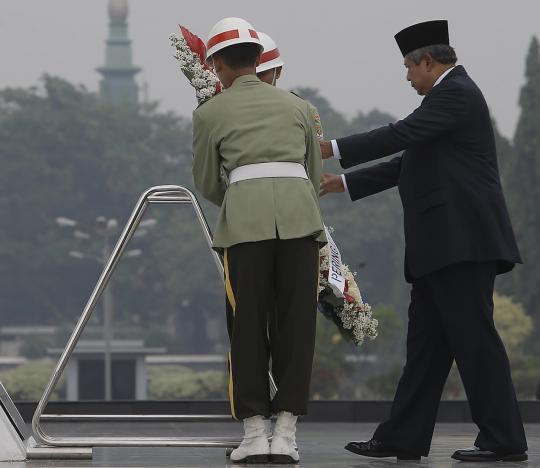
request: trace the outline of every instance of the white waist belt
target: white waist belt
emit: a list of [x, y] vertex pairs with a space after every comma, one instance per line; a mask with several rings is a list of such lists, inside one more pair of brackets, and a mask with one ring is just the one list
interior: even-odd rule
[[297, 178], [308, 179], [306, 171], [303, 165], [299, 163], [287, 162], [270, 162], [264, 163], [250, 164], [238, 167], [234, 169], [230, 172], [229, 179], [230, 184], [244, 180], [264, 178]]

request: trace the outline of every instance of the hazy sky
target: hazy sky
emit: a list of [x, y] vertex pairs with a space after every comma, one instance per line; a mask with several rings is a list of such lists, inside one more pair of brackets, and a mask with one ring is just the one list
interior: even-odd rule
[[[195, 105], [194, 93], [178, 70], [167, 37], [177, 30], [177, 23], [183, 24], [204, 38], [213, 24], [224, 16], [241, 16], [251, 22], [255, 28], [268, 33], [276, 40], [286, 63], [283, 76], [279, 83], [280, 87], [309, 86], [318, 88], [334, 107], [351, 117], [357, 110], [367, 111], [375, 107], [402, 118], [419, 105], [420, 99], [405, 80], [405, 71], [393, 35], [402, 28], [419, 21], [447, 18], [450, 23], [450, 39], [459, 59], [483, 91], [501, 131], [508, 136], [512, 135], [517, 121], [519, 89], [523, 82], [525, 56], [532, 36], [540, 34], [540, 0], [455, 0], [451, 1], [429, 0], [338, 0], [323, 2], [312, 0], [278, 1], [230, 0], [226, 1], [130, 0], [130, 35], [133, 41], [134, 63], [144, 68], [138, 79], [148, 81], [150, 98], [161, 101], [163, 109], [173, 109], [188, 117]], [[0, 87], [35, 85], [42, 73], [54, 74], [97, 91], [99, 76], [95, 69], [104, 62], [104, 44], [107, 34], [107, 0], [0, 0]]]

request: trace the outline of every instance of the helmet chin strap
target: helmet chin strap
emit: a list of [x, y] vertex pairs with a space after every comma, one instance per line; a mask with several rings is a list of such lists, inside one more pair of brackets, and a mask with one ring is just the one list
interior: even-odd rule
[[273, 71], [272, 85], [275, 86], [276, 84], [276, 78], [277, 72], [277, 68], [274, 68]]

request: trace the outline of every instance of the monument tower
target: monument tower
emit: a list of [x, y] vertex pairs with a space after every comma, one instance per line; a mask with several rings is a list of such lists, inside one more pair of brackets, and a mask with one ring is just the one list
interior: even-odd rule
[[105, 99], [112, 102], [120, 104], [130, 102], [134, 103], [138, 102], [138, 86], [135, 80], [135, 76], [141, 69], [132, 64], [132, 60], [131, 41], [128, 35], [128, 25], [127, 21], [128, 13], [128, 4], [127, 0], [109, 0], [108, 8], [109, 20], [109, 36], [106, 42], [105, 60], [105, 64], [96, 70], [101, 74], [103, 78], [100, 82], [100, 95]]

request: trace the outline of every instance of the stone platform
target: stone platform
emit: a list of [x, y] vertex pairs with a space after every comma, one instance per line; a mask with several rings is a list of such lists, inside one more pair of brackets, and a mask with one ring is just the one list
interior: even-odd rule
[[[474, 440], [476, 430], [474, 425], [463, 423], [441, 423], [436, 428], [430, 456], [419, 462], [402, 461], [398, 463], [396, 459], [370, 459], [351, 454], [342, 448], [347, 441], [369, 438], [376, 425], [372, 423], [315, 423], [305, 422], [299, 424], [297, 437], [301, 456], [300, 466], [314, 468], [358, 468], [363, 467], [382, 468], [396, 465], [445, 468], [450, 467], [463, 468], [488, 466], [519, 467], [540, 467], [540, 424], [528, 424], [526, 428], [529, 445], [529, 461], [520, 463], [466, 463], [453, 461], [450, 456], [455, 449], [471, 446]], [[86, 467], [111, 467], [147, 468], [154, 467], [205, 468], [243, 466], [248, 465], [235, 465], [226, 458], [225, 449], [181, 448], [134, 448], [106, 447], [94, 449], [94, 459], [85, 461], [29, 461], [25, 463], [0, 463], [0, 468], [47, 467], [81, 468]], [[194, 436], [241, 437], [242, 424], [233, 422], [207, 423], [159, 423], [155, 422], [141, 423], [106, 423], [51, 423], [43, 425], [47, 431], [55, 435], [67, 434], [71, 435], [164, 436]]]

